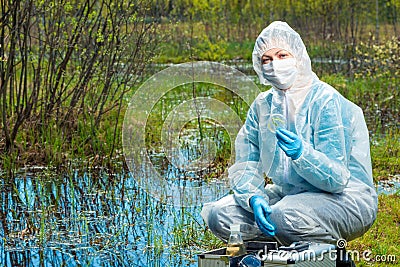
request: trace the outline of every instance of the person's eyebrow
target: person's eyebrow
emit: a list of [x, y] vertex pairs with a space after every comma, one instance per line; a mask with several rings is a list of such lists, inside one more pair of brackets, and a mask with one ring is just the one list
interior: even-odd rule
[[283, 49], [280, 50], [279, 50], [274, 54], [276, 55], [280, 53], [282, 51], [287, 51]]

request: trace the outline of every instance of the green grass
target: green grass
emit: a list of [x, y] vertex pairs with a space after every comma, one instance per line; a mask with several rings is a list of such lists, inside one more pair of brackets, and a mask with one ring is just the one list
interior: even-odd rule
[[213, 44], [206, 36], [204, 39], [196, 40], [192, 42], [188, 42], [185, 46], [180, 43], [164, 43], [160, 45], [158, 55], [153, 61], [157, 63], [182, 63], [190, 61], [198, 61], [202, 60], [211, 61], [217, 61], [219, 62], [229, 60], [243, 60], [250, 61], [254, 44], [254, 41], [234, 42], [226, 42], [222, 40], [217, 41]]
[[389, 175], [398, 174], [399, 170], [400, 162], [400, 129], [389, 129], [386, 134], [379, 138], [374, 137], [371, 144], [371, 153], [373, 168], [373, 172], [375, 180], [387, 179]]
[[[379, 264], [379, 266], [400, 266], [400, 197], [399, 193], [394, 195], [379, 195], [379, 206], [377, 219], [369, 231], [361, 237], [350, 242], [349, 243], [347, 248], [350, 250], [356, 250], [362, 255], [363, 252], [369, 250], [371, 253], [369, 257], [370, 261], [365, 260], [361, 257], [359, 262], [356, 262], [358, 267], [365, 266], [374, 266]], [[393, 255], [395, 255], [395, 261], [387, 261], [389, 260], [394, 260]], [[387, 262], [383, 261], [384, 257], [386, 257]]]

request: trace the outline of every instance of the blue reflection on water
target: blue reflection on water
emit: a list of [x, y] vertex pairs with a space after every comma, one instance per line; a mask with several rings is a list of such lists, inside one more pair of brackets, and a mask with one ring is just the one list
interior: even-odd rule
[[18, 177], [7, 183], [6, 178], [2, 180], [1, 202], [0, 239], [0, 265], [11, 266], [196, 266], [196, 246], [189, 247], [192, 238], [201, 238], [201, 236], [193, 236], [205, 230], [200, 214], [200, 207], [184, 208], [177, 208], [157, 202], [142, 190], [138, 189], [131, 174], [95, 175], [86, 173], [80, 174], [76, 171], [73, 175], [58, 177], [37, 176], [28, 174]]
[[377, 185], [377, 190], [379, 194], [388, 194], [386, 195], [395, 194], [400, 194], [400, 175], [392, 175], [394, 176], [390, 176], [388, 180], [379, 181]]

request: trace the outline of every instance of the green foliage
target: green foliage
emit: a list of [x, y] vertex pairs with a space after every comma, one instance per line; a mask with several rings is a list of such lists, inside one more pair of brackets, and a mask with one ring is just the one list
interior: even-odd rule
[[[114, 121], [108, 120], [108, 129], [115, 129], [108, 133], [114, 136], [108, 147], [107, 154], [112, 154], [118, 137], [116, 129], [119, 123], [122, 102], [126, 93], [140, 80], [139, 76], [152, 56], [157, 37], [155, 23], [144, 23], [144, 17], [148, 16], [148, 4], [144, 0], [139, 7], [128, 1], [112, 2], [105, 0], [99, 0], [94, 2], [66, 1], [55, 2], [51, 1], [24, 0], [19, 4], [1, 4], [4, 23], [0, 23], [0, 70], [1, 84], [0, 104], [1, 108], [0, 149], [2, 153], [10, 155], [15, 152], [19, 153], [34, 154], [45, 163], [58, 163], [62, 161], [58, 155], [80, 149], [84, 146], [85, 154], [92, 154], [106, 153], [101, 149], [103, 141], [98, 130], [105, 117], [113, 111], [118, 115], [113, 115]], [[31, 147], [34, 151], [25, 151]], [[77, 148], [69, 146], [78, 144]]]
[[386, 179], [390, 175], [397, 174], [400, 163], [400, 129], [396, 128], [389, 128], [382, 137], [373, 137], [371, 144], [371, 154], [373, 166], [373, 172], [375, 180]]
[[[361, 42], [356, 48], [354, 59], [354, 75], [356, 78], [360, 77], [383, 78], [391, 79], [392, 80], [400, 78], [400, 39], [394, 37], [381, 44], [367, 43]], [[373, 35], [371, 41], [374, 42]]]
[[[355, 48], [358, 43], [370, 39], [369, 35], [373, 33], [377, 40], [385, 41], [398, 34], [398, 20], [397, 15], [400, 11], [397, 1], [353, 1], [339, 0], [317, 1], [230, 1], [223, 0], [195, 1], [182, 0], [178, 1], [162, 0], [155, 0], [152, 8], [157, 16], [161, 17], [160, 24], [168, 34], [164, 40], [157, 61], [163, 63], [179, 63], [191, 60], [230, 60], [239, 58], [249, 60], [255, 39], [262, 29], [274, 20], [280, 20], [288, 22], [293, 28], [299, 32], [307, 46], [311, 57], [338, 63], [314, 63], [315, 70], [319, 73], [338, 73], [349, 74], [352, 70], [350, 64], [346, 63], [354, 58]], [[242, 45], [250, 44], [247, 49]]]
[[207, 36], [208, 35], [204, 35], [201, 42], [197, 43], [193, 50], [193, 57], [194, 59], [198, 59], [210, 61], [219, 61], [227, 59], [226, 51], [227, 47], [227, 43], [223, 40], [219, 40], [215, 42], [211, 42]]

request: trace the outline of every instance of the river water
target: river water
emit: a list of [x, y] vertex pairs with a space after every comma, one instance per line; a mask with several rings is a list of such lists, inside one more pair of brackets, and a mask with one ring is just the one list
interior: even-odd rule
[[[130, 173], [112, 174], [101, 172], [95, 175], [76, 171], [70, 175], [57, 176], [27, 172], [18, 176], [11, 182], [5, 183], [5, 179], [2, 180], [2, 191], [0, 197], [2, 215], [0, 231], [0, 266], [195, 266], [195, 253], [201, 249], [194, 244], [188, 244], [191, 238], [201, 238], [189, 235], [204, 232], [204, 226], [199, 215], [199, 207], [180, 208], [160, 203], [138, 187]], [[190, 249], [184, 246], [191, 245]]]
[[[204, 238], [205, 226], [200, 216], [200, 206], [178, 207], [162, 203], [138, 187], [134, 178], [129, 173], [109, 174], [103, 170], [92, 174], [75, 171], [68, 175], [56, 176], [48, 172], [26, 172], [15, 177], [12, 181], [1, 180], [3, 190], [0, 195], [1, 214], [0, 229], [0, 266], [197, 266], [196, 254], [203, 251], [208, 242]], [[385, 194], [398, 193], [400, 189], [399, 176], [394, 176], [392, 180], [379, 183], [378, 191]]]

